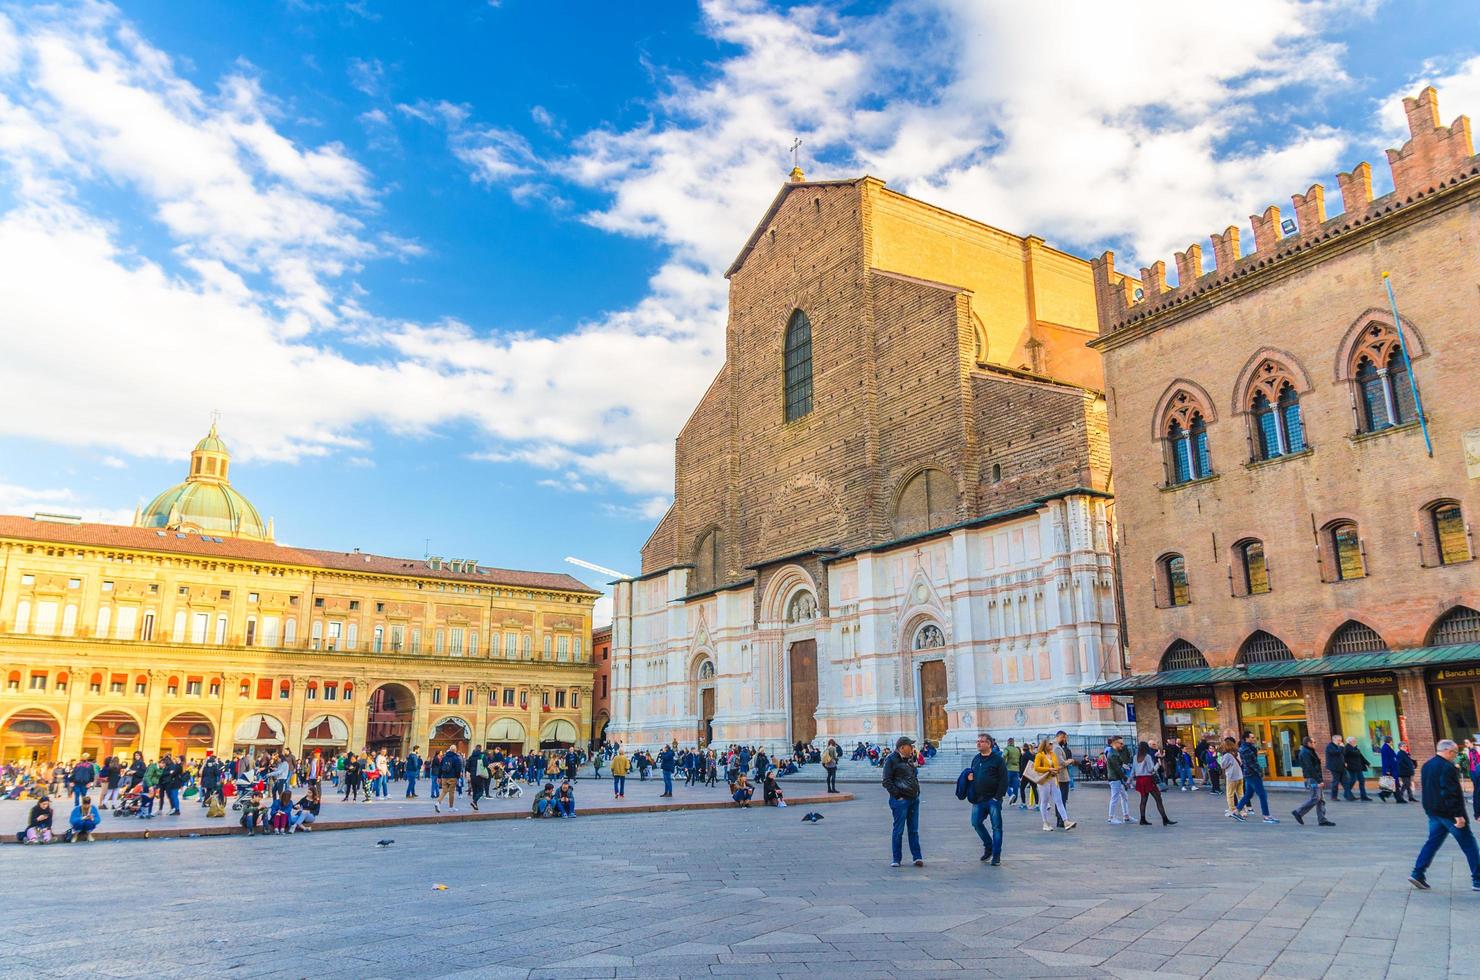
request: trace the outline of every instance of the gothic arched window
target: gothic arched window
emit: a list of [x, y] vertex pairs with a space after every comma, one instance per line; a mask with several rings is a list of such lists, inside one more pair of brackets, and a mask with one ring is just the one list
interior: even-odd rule
[[796, 310], [792, 314], [786, 330], [784, 349], [784, 387], [785, 421], [789, 423], [801, 418], [810, 413], [813, 407], [812, 374], [812, 333], [810, 321], [802, 311]]

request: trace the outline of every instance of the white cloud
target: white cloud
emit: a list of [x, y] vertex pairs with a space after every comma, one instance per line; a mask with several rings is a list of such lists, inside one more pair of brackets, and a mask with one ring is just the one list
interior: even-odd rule
[[60, 514], [78, 517], [89, 522], [128, 524], [132, 522], [134, 510], [99, 506], [85, 501], [74, 491], [68, 488], [33, 488], [0, 481], [0, 514], [29, 515], [37, 513]]
[[1441, 125], [1449, 126], [1458, 115], [1480, 113], [1480, 56], [1475, 56], [1457, 63], [1435, 60], [1427, 62], [1407, 85], [1381, 99], [1377, 107], [1380, 133], [1394, 149], [1410, 138], [1402, 98], [1415, 96], [1426, 86], [1434, 86], [1440, 93]]

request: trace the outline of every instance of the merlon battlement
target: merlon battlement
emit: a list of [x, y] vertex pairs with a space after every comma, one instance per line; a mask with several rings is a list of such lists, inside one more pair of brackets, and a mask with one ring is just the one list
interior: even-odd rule
[[1403, 100], [1411, 138], [1399, 148], [1386, 150], [1394, 187], [1392, 194], [1373, 200], [1371, 166], [1365, 162], [1336, 175], [1344, 211], [1332, 219], [1326, 216], [1324, 187], [1317, 182], [1302, 194], [1291, 195], [1295, 221], [1282, 221], [1280, 207], [1272, 205], [1250, 218], [1255, 250], [1241, 256], [1239, 228], [1232, 226], [1211, 236], [1214, 270], [1204, 272], [1202, 247], [1195, 243], [1175, 255], [1177, 283], [1169, 286], [1163, 260], [1141, 269], [1139, 281], [1115, 271], [1113, 251], [1092, 260], [1101, 336], [1107, 335], [1205, 291], [1347, 231], [1463, 178], [1480, 174], [1480, 162], [1474, 154], [1469, 118], [1461, 115], [1448, 127], [1440, 125], [1437, 91], [1431, 87]]

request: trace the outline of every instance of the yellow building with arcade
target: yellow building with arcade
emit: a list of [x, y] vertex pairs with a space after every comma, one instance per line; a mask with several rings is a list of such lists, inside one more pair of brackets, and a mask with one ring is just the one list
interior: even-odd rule
[[522, 751], [586, 743], [590, 736], [592, 680], [591, 614], [598, 593], [567, 574], [492, 568], [471, 559], [407, 558], [283, 546], [274, 542], [274, 527], [229, 483], [230, 453], [214, 427], [192, 452], [187, 477], [136, 513], [132, 526], [90, 523], [58, 515], [0, 517], [0, 762], [40, 762], [168, 752], [191, 759], [243, 749], [286, 748], [303, 755], [369, 748], [400, 751], [482, 743]]

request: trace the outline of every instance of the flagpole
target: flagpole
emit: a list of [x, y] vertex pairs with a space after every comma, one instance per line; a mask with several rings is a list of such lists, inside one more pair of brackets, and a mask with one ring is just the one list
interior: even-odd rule
[[1399, 314], [1394, 292], [1388, 272], [1384, 271], [1382, 277], [1390, 303], [1394, 319], [1394, 326], [1399, 338], [1402, 356], [1416, 410], [1424, 437], [1428, 456], [1433, 457], [1433, 448], [1411, 360]]

